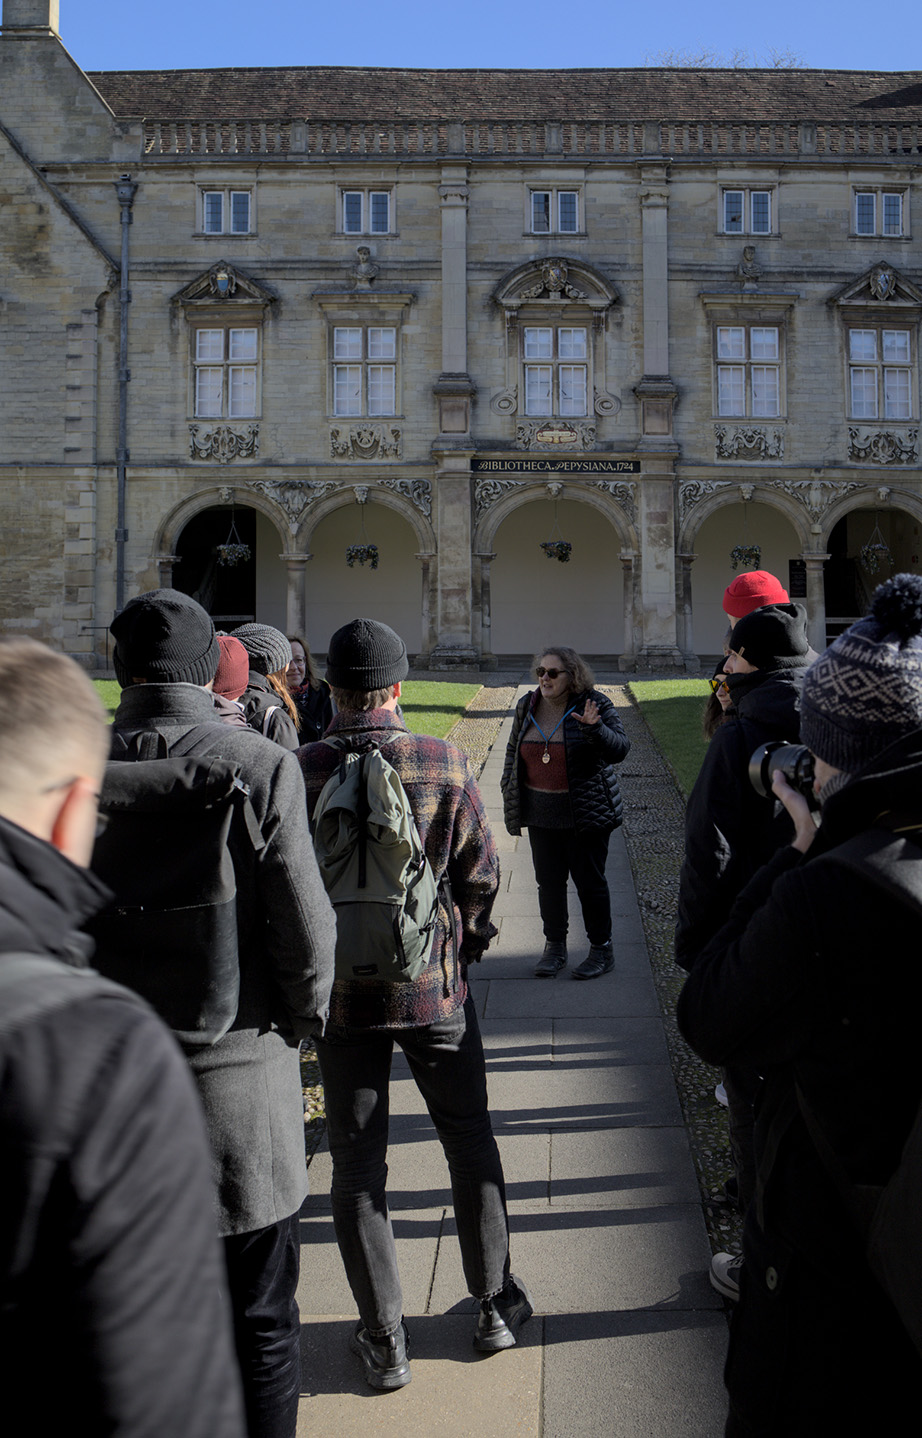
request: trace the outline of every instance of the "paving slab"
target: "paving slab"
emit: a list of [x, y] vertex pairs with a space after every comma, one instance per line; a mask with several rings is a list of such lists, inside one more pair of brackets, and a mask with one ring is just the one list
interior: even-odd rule
[[[617, 969], [589, 982], [574, 981], [567, 975], [526, 985], [512, 978], [490, 980], [480, 1008], [482, 1017], [492, 1019], [529, 1016], [582, 1017], [588, 1019], [602, 1015], [614, 1017], [642, 1014], [656, 1015], [660, 1010], [651, 976], [620, 976]], [[481, 1004], [481, 986], [477, 985], [476, 999]]]
[[[355, 1313], [355, 1308], [336, 1243], [331, 1214], [317, 1207], [304, 1207], [301, 1218], [301, 1266], [298, 1300], [302, 1315], [339, 1315]], [[404, 1300], [407, 1311], [425, 1312], [446, 1217], [442, 1208], [400, 1212], [392, 1220], [396, 1243]]]
[[647, 1208], [657, 1205], [695, 1204], [700, 1196], [685, 1127], [632, 1127], [590, 1132], [555, 1132], [550, 1135], [550, 1202], [555, 1205], [608, 1208]]

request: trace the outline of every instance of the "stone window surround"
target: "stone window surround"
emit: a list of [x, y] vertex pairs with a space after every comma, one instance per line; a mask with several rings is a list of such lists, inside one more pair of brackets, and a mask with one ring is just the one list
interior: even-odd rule
[[[336, 195], [336, 213], [335, 234], [352, 238], [356, 236], [372, 236], [377, 240], [397, 235], [396, 211], [396, 191], [393, 182], [349, 182], [337, 182]], [[387, 228], [383, 230], [371, 230], [371, 194], [388, 196]], [[362, 198], [362, 217], [360, 229], [346, 228], [346, 194], [360, 194]]]
[[[718, 233], [724, 237], [737, 238], [741, 236], [753, 236], [761, 240], [771, 239], [778, 234], [777, 208], [778, 186], [776, 181], [742, 181], [733, 178], [719, 182], [718, 197]], [[768, 195], [769, 215], [769, 229], [754, 229], [752, 223], [752, 199], [755, 194]], [[728, 194], [743, 194], [743, 212], [741, 229], [728, 229], [726, 223], [727, 198]]]
[[[849, 238], [858, 240], [879, 239], [906, 241], [912, 239], [909, 210], [910, 188], [908, 183], [893, 182], [889, 180], [881, 183], [852, 181], [851, 188]], [[899, 195], [901, 199], [900, 229], [898, 233], [883, 233], [883, 199], [885, 195]], [[872, 194], [875, 198], [875, 221], [873, 231], [859, 231], [857, 221], [858, 195]]]
[[[918, 377], [918, 318], [908, 316], [898, 311], [882, 316], [871, 310], [867, 316], [851, 313], [846, 318], [844, 337], [845, 383], [846, 417], [853, 422], [866, 425], [885, 421], [891, 423], [910, 423], [919, 418]], [[877, 413], [872, 416], [857, 416], [853, 414], [852, 369], [873, 368], [877, 373]], [[907, 415], [888, 415], [885, 411], [884, 373], [888, 369], [908, 369], [910, 376], [909, 395], [911, 412]], [[897, 360], [887, 363], [883, 357], [882, 337], [884, 329], [908, 333], [910, 353], [908, 364], [902, 364]], [[851, 331], [874, 331], [878, 335], [876, 360], [854, 359], [851, 352]]]
[[[222, 305], [189, 315], [189, 342], [190, 346], [188, 416], [190, 420], [257, 420], [261, 415], [263, 361], [263, 321], [262, 308], [254, 306], [228, 306]], [[226, 376], [233, 363], [229, 356], [228, 332], [233, 329], [255, 330], [257, 337], [257, 355], [255, 361], [242, 361], [245, 368], [256, 368], [255, 399], [252, 415], [230, 415], [229, 400]], [[204, 415], [196, 412], [196, 376], [199, 368], [208, 367], [210, 362], [197, 360], [197, 335], [200, 330], [224, 330], [225, 336], [224, 357], [220, 363], [225, 375], [221, 415]]]
[[[414, 296], [407, 294], [363, 294], [358, 298], [354, 293], [347, 296], [326, 296], [318, 299], [318, 305], [323, 315], [326, 331], [327, 373], [326, 394], [327, 418], [333, 422], [351, 418], [403, 418], [402, 354], [403, 348], [403, 327]], [[334, 331], [338, 327], [361, 327], [365, 332], [371, 327], [394, 328], [396, 332], [395, 383], [395, 407], [393, 416], [368, 416], [366, 398], [363, 388], [362, 414], [349, 416], [336, 414], [334, 399]]]
[[[766, 420], [777, 422], [787, 419], [786, 381], [787, 330], [797, 297], [793, 294], [732, 296], [725, 294], [701, 294], [699, 298], [704, 306], [710, 329], [712, 405], [713, 419], [718, 422], [747, 419], [757, 423]], [[747, 414], [734, 416], [720, 414], [718, 403], [717, 354], [717, 329], [725, 326], [744, 327], [749, 331], [753, 326], [776, 327], [779, 333], [779, 414], [771, 416], [753, 416], [748, 398], [749, 387], [747, 382]], [[752, 362], [747, 358], [747, 367]]]
[[[227, 177], [225, 172], [225, 177], [210, 177], [196, 180], [196, 192], [195, 237], [207, 240], [245, 240], [257, 237], [256, 183], [241, 183], [240, 176]], [[224, 227], [220, 231], [206, 230], [204, 215], [205, 193], [221, 192], [224, 196]], [[249, 194], [249, 228], [245, 231], [236, 231], [229, 228], [231, 192]]]
[[[540, 181], [528, 182], [525, 187], [524, 234], [530, 237], [539, 236], [564, 236], [568, 239], [582, 237], [586, 235], [583, 189], [582, 181], [568, 181], [557, 176], [547, 182]], [[577, 217], [577, 225], [575, 230], [562, 230], [559, 225], [559, 198], [561, 194], [572, 194], [576, 195]], [[551, 198], [551, 208], [550, 227], [546, 230], [534, 229], [533, 197], [537, 194], [549, 194]]]

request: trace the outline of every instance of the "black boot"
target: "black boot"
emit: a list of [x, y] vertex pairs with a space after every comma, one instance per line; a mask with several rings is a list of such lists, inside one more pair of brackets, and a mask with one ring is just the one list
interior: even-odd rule
[[567, 948], [565, 940], [547, 940], [543, 955], [535, 970], [535, 976], [542, 977], [554, 977], [567, 965]]
[[602, 945], [591, 945], [587, 957], [573, 972], [572, 977], [576, 979], [591, 979], [609, 972], [613, 969], [615, 960], [611, 941]]

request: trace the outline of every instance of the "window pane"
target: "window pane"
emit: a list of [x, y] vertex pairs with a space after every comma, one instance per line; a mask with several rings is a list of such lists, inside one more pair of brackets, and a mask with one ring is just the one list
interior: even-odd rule
[[334, 359], [362, 359], [362, 329], [358, 327], [335, 327], [334, 332]]
[[902, 218], [902, 195], [898, 193], [885, 193], [882, 197], [882, 215], [883, 223], [882, 228], [884, 236], [899, 236], [903, 233]]
[[558, 228], [560, 233], [576, 233], [578, 229], [578, 192], [561, 191], [558, 195]]
[[371, 192], [369, 196], [370, 222], [369, 228], [372, 233], [387, 233], [390, 227], [389, 222], [389, 203], [390, 197], [389, 192]]
[[884, 368], [884, 414], [886, 418], [897, 419], [908, 419], [912, 417], [911, 396], [911, 374], [909, 369]]
[[877, 400], [877, 370], [853, 366], [850, 370], [851, 410], [852, 417], [862, 419], [876, 418], [878, 413]]
[[883, 330], [882, 335], [882, 357], [884, 361], [909, 363], [910, 358], [910, 335], [908, 330]]
[[584, 366], [566, 365], [560, 364], [559, 371], [560, 406], [559, 413], [563, 416], [581, 416], [586, 414], [587, 380], [587, 371]]
[[229, 334], [229, 351], [228, 358], [232, 361], [253, 360], [257, 359], [257, 329], [230, 329]]
[[874, 235], [876, 227], [875, 221], [876, 201], [876, 195], [872, 192], [856, 193], [855, 200], [855, 228], [857, 234], [868, 235]]
[[551, 411], [551, 397], [552, 367], [531, 365], [525, 368], [525, 408], [527, 414], [538, 415], [549, 415]]
[[770, 192], [753, 191], [750, 196], [751, 204], [751, 233], [756, 234], [766, 234], [771, 232], [771, 212], [770, 205], [771, 199]]
[[229, 392], [229, 417], [250, 417], [256, 414], [256, 367], [246, 367], [234, 366], [229, 368], [228, 388]]
[[247, 233], [250, 229], [250, 192], [231, 192], [231, 229], [233, 233]]
[[369, 359], [394, 359], [396, 355], [396, 329], [392, 327], [369, 327], [367, 334], [368, 347], [367, 352]]
[[224, 331], [220, 329], [198, 329], [196, 333], [196, 361], [224, 361]]
[[745, 370], [743, 366], [718, 366], [718, 414], [724, 416], [741, 416], [745, 414]]
[[202, 417], [217, 417], [222, 415], [222, 369], [198, 368], [195, 374], [195, 415]]
[[334, 414], [339, 415], [361, 415], [361, 380], [362, 370], [360, 365], [336, 365], [334, 369]]
[[560, 359], [585, 359], [587, 355], [587, 331], [583, 328], [560, 328], [558, 332], [558, 351]]
[[745, 330], [741, 327], [718, 327], [717, 334], [717, 353], [719, 359], [745, 359]]
[[751, 358], [755, 360], [760, 359], [775, 359], [779, 358], [778, 339], [778, 332], [777, 328], [753, 327], [750, 331]]
[[780, 389], [778, 368], [773, 366], [752, 365], [752, 415], [762, 417], [774, 417], [780, 415]]
[[203, 230], [208, 233], [221, 233], [223, 229], [223, 192], [204, 192], [203, 197]]
[[350, 192], [343, 192], [343, 230], [347, 233], [362, 233], [362, 225], [363, 195], [361, 191], [354, 191]]
[[548, 233], [550, 229], [551, 199], [550, 192], [543, 192], [533, 191], [531, 196], [532, 208], [532, 231], [536, 233]]
[[724, 232], [729, 233], [741, 233], [743, 229], [743, 213], [744, 195], [742, 191], [735, 191], [729, 190], [724, 192]]
[[873, 330], [864, 330], [852, 329], [849, 334], [850, 358], [854, 361], [877, 361], [877, 332]]
[[534, 328], [526, 327], [524, 333], [524, 351], [526, 359], [540, 359], [553, 357], [553, 330], [549, 327]]
[[391, 365], [368, 365], [368, 415], [391, 415], [395, 413], [395, 367]]

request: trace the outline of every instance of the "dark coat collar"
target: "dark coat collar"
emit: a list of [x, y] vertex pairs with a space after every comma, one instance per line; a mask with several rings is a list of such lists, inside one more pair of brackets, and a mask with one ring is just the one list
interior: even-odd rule
[[123, 690], [114, 721], [116, 727], [122, 729], [147, 727], [159, 720], [169, 724], [219, 722], [210, 691], [188, 683], [157, 684], [133, 685]]
[[92, 947], [86, 936], [75, 931], [90, 917], [104, 906], [110, 896], [107, 889], [89, 872], [77, 866], [47, 843], [0, 816], [0, 950], [50, 954], [76, 967], [86, 967]]

